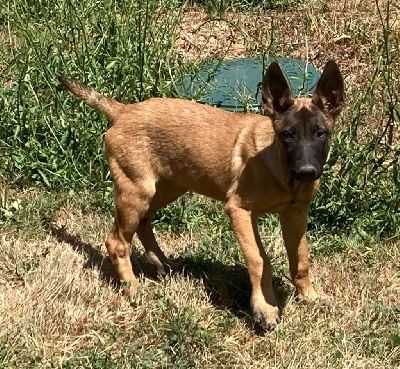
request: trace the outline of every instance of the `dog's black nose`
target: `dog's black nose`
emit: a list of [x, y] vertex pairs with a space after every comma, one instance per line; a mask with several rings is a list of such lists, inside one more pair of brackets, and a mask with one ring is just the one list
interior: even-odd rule
[[313, 181], [317, 179], [317, 171], [315, 167], [311, 165], [307, 165], [300, 167], [296, 173], [296, 177], [298, 180], [307, 182], [309, 181]]

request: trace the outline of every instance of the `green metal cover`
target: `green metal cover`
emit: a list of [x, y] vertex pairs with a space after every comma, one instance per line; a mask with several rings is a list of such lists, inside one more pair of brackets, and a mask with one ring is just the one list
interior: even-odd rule
[[294, 96], [305, 96], [311, 94], [314, 90], [319, 79], [320, 74], [313, 65], [308, 64], [301, 60], [285, 58], [240, 58], [238, 59], [225, 60], [209, 63], [204, 65], [199, 72], [193, 75], [185, 75], [181, 83], [177, 89], [179, 96], [216, 106], [229, 111], [258, 111], [260, 106], [261, 94], [261, 84], [263, 73], [272, 61], [277, 61], [280, 65], [292, 90]]

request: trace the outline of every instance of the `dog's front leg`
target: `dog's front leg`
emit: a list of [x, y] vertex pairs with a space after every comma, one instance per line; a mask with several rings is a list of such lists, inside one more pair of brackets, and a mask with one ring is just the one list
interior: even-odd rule
[[248, 270], [252, 287], [251, 301], [251, 305], [255, 321], [264, 329], [269, 331], [274, 329], [280, 321], [279, 312], [272, 286], [272, 277], [271, 264], [262, 245], [257, 228], [257, 217], [249, 211], [228, 203], [226, 209], [231, 221], [233, 229], [238, 239], [241, 246]]
[[306, 234], [307, 226], [307, 222], [308, 206], [301, 209], [289, 209], [284, 212], [279, 214], [283, 236], [288, 256], [289, 262], [290, 274], [298, 296], [301, 300], [308, 301], [313, 301], [318, 298], [318, 296], [309, 278], [309, 264], [307, 244]]

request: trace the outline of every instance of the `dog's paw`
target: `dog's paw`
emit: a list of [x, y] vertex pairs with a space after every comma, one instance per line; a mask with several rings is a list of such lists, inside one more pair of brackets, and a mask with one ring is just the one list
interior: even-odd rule
[[162, 276], [164, 276], [176, 270], [176, 266], [174, 262], [167, 258], [164, 254], [158, 255], [156, 253], [152, 252], [147, 252], [146, 255], [147, 259], [154, 265], [156, 266], [158, 274]]
[[333, 302], [333, 298], [331, 296], [321, 293], [319, 294], [312, 290], [312, 293], [298, 293], [297, 296], [297, 300], [302, 302], [309, 303], [314, 303], [329, 307], [332, 306]]
[[175, 263], [169, 260], [168, 261], [161, 263], [156, 263], [157, 271], [163, 277], [172, 273], [179, 271], [179, 269]]
[[280, 316], [279, 307], [265, 304], [263, 307], [253, 307], [253, 317], [255, 322], [265, 331], [273, 331], [277, 327], [280, 322]]
[[136, 296], [138, 285], [137, 281], [132, 283], [131, 281], [124, 280], [120, 280], [120, 282], [122, 290], [123, 295], [126, 297], [129, 302], [131, 302], [133, 301], [135, 296]]

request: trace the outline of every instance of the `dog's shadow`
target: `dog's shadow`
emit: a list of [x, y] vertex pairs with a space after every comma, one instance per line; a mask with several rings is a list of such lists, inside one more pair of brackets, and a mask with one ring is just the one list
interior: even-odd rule
[[[183, 256], [171, 260], [178, 268], [170, 273], [176, 273], [191, 277], [202, 281], [213, 305], [219, 309], [227, 309], [236, 316], [246, 321], [246, 324], [253, 326], [250, 310], [250, 302], [251, 287], [248, 272], [245, 266], [241, 265], [226, 265], [217, 260], [205, 259], [199, 256]], [[83, 267], [92, 269], [97, 268], [100, 272], [100, 277], [116, 289], [119, 289], [119, 282], [108, 256], [104, 256], [95, 248], [89, 243], [82, 241], [79, 235], [74, 235], [70, 233], [63, 227], [59, 228], [50, 223], [49, 228], [52, 235], [60, 241], [62, 241], [70, 245], [74, 251], [81, 253], [85, 256], [86, 261]], [[157, 272], [155, 266], [148, 262], [144, 255], [138, 255], [134, 249], [131, 258], [133, 268], [136, 276], [142, 275], [146, 278], [157, 280], [162, 278]], [[292, 293], [289, 287], [283, 281], [281, 277], [276, 277], [273, 281], [274, 292], [277, 298], [278, 306], [283, 310], [289, 297]]]

